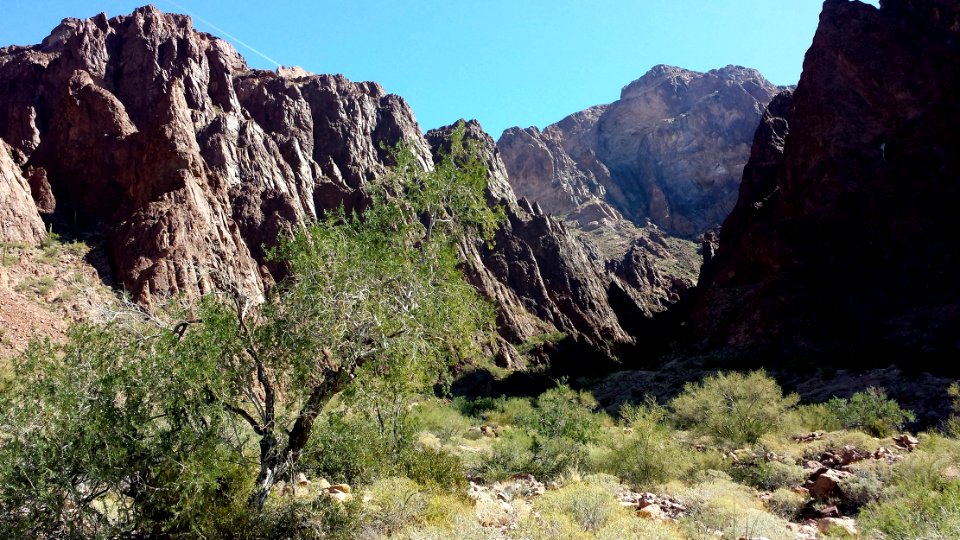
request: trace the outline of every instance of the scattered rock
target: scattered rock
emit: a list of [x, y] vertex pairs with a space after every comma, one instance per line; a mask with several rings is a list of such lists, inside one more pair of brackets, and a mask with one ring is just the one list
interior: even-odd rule
[[301, 472], [302, 473], [298, 473], [296, 477], [295, 482], [298, 486], [303, 486], [310, 485], [311, 483], [308, 479], [305, 474]]
[[843, 493], [840, 485], [854, 475], [850, 473], [833, 469], [821, 469], [811, 479], [806, 487], [810, 490], [810, 494], [815, 498], [819, 500], [826, 500], [834, 497], [838, 498], [842, 498]]
[[347, 484], [336, 484], [331, 486], [325, 489], [331, 493], [346, 493], [348, 494], [352, 492], [351, 487]]
[[844, 536], [849, 536], [855, 538], [859, 536], [859, 532], [856, 525], [856, 521], [851, 518], [828, 517], [820, 520], [817, 523], [818, 528], [821, 532], [835, 536], [839, 533]]
[[637, 514], [641, 517], [657, 521], [662, 521], [666, 517], [663, 511], [658, 505], [654, 504], [650, 504], [639, 509]]
[[821, 431], [817, 431], [804, 435], [793, 436], [793, 439], [798, 442], [812, 442], [821, 440], [825, 434], [825, 433]]
[[919, 445], [919, 440], [909, 434], [903, 434], [895, 437], [893, 439], [896, 445], [901, 448], [905, 449], [911, 452]]

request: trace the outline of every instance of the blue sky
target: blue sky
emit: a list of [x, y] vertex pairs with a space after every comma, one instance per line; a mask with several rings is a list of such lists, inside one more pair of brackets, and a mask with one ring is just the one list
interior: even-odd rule
[[[298, 65], [316, 73], [341, 73], [356, 81], [375, 80], [408, 100], [424, 130], [450, 123], [461, 117], [477, 118], [496, 139], [507, 126], [544, 126], [580, 109], [618, 99], [620, 89], [658, 63], [669, 64], [702, 71], [733, 64], [758, 68], [775, 84], [795, 84], [799, 78], [804, 54], [815, 32], [822, 0], [516, 0], [356, 0], [270, 1], [154, 0], [159, 9], [194, 13], [196, 27], [224, 37], [224, 30], [253, 67], [272, 68], [271, 62], [236, 42], [237, 38], [283, 65]], [[7, 2], [0, 25], [0, 45], [38, 43], [63, 17], [88, 17], [105, 10], [110, 16], [128, 13], [146, 0], [18, 0]]]

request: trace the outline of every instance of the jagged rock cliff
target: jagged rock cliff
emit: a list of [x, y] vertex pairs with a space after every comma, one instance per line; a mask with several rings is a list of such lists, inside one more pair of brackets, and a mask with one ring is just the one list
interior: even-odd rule
[[[631, 318], [647, 316], [664, 309], [685, 290], [685, 284], [663, 275], [655, 263], [671, 259], [670, 253], [651, 245], [634, 245], [621, 260], [609, 261], [589, 242], [576, 236], [563, 221], [544, 213], [538, 204], [516, 197], [509, 183], [505, 167], [493, 139], [475, 122], [467, 122], [466, 137], [479, 142], [490, 173], [488, 198], [491, 204], [502, 205], [506, 214], [506, 222], [497, 233], [492, 247], [483, 242], [468, 243], [464, 248], [468, 264], [467, 276], [476, 287], [500, 306], [498, 324], [505, 340], [496, 354], [504, 365], [522, 365], [515, 349], [504, 345], [535, 341], [544, 335], [560, 333], [588, 348], [610, 354], [620, 345], [631, 343], [634, 339], [623, 327]], [[448, 142], [452, 126], [429, 132], [426, 137], [435, 153]]]
[[954, 358], [960, 347], [960, 284], [954, 276], [960, 257], [960, 245], [953, 239], [960, 223], [960, 139], [957, 129], [960, 119], [960, 0], [882, 0], [880, 9], [858, 2], [827, 0], [795, 94], [778, 97], [769, 108], [756, 136], [735, 211], [724, 224], [716, 257], [702, 271], [699, 296], [688, 324], [695, 336], [744, 352], [777, 351], [778, 358], [789, 358], [836, 353], [845, 355], [846, 361], [883, 362], [899, 358], [918, 368], [925, 355]]
[[[311, 75], [300, 69], [252, 70], [228, 43], [193, 29], [190, 17], [164, 14], [147, 6], [128, 16], [65, 20], [40, 46], [0, 48], [0, 138], [13, 148], [1, 156], [3, 209], [5, 237], [38, 241], [44, 231], [38, 212], [57, 212], [56, 220], [79, 231], [102, 231], [113, 277], [138, 301], [149, 304], [166, 295], [195, 295], [230, 286], [257, 297], [280, 275], [264, 258], [264, 249], [280, 235], [341, 204], [354, 208], [366, 205], [365, 184], [387, 170], [390, 158], [385, 148], [406, 140], [425, 168], [432, 164], [432, 148], [442, 145], [450, 129], [436, 131], [424, 138], [407, 103], [373, 83], [352, 83], [341, 76]], [[537, 206], [516, 199], [496, 146], [477, 124], [469, 124], [469, 135], [484, 144], [491, 175], [489, 199], [507, 209], [508, 220], [492, 246], [466, 245], [469, 277], [482, 292], [499, 304], [501, 339], [496, 352], [503, 365], [523, 364], [513, 345], [558, 332], [590, 350], [610, 354], [617, 345], [633, 342], [619, 322], [622, 316], [655, 312], [678, 295], [677, 283], [660, 275], [652, 262], [656, 250], [639, 248], [614, 267]]]
[[514, 188], [519, 195], [540, 203], [545, 210], [586, 227], [597, 222], [616, 222], [622, 215], [641, 227], [649, 221], [671, 234], [691, 238], [720, 223], [734, 206], [742, 169], [748, 157], [751, 138], [765, 106], [779, 90], [754, 70], [731, 66], [704, 74], [660, 65], [623, 89], [620, 101], [578, 112], [543, 130], [508, 128], [498, 142]]
[[24, 242], [35, 244], [41, 241], [45, 234], [44, 225], [39, 214], [31, 192], [30, 184], [15, 161], [16, 154], [7, 144], [0, 140], [0, 242]]
[[415, 142], [425, 164], [429, 157], [410, 110], [402, 100], [372, 83], [355, 84], [335, 75], [283, 78], [271, 72], [251, 70], [228, 43], [193, 29], [189, 17], [163, 14], [151, 6], [124, 17], [64, 21], [40, 46], [0, 49], [0, 136], [26, 157], [25, 167], [44, 172], [58, 207], [83, 227], [96, 225], [107, 231], [111, 264], [121, 285], [138, 300], [148, 302], [158, 294], [201, 293], [230, 285], [257, 296], [272, 277], [263, 264], [262, 243], [273, 241], [280, 231], [316, 217], [318, 211], [351, 198], [361, 184], [384, 170], [381, 143], [395, 143], [405, 137]]

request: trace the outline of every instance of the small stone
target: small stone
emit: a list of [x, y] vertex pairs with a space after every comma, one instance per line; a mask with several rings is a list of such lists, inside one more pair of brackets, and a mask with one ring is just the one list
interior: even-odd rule
[[311, 484], [311, 483], [307, 478], [305, 474], [301, 472], [297, 474], [296, 479], [295, 481], [298, 486], [303, 486]]
[[332, 486], [331, 485], [325, 478], [321, 478], [317, 483], [317, 487], [320, 489], [325, 490]]

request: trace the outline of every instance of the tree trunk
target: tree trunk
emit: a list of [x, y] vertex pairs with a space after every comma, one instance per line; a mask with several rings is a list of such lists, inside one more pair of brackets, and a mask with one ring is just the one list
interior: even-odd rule
[[254, 490], [249, 499], [249, 507], [256, 510], [262, 509], [271, 490], [277, 479], [282, 473], [279, 469], [282, 462], [280, 452], [276, 438], [271, 432], [261, 437], [260, 446], [260, 470], [256, 479]]

